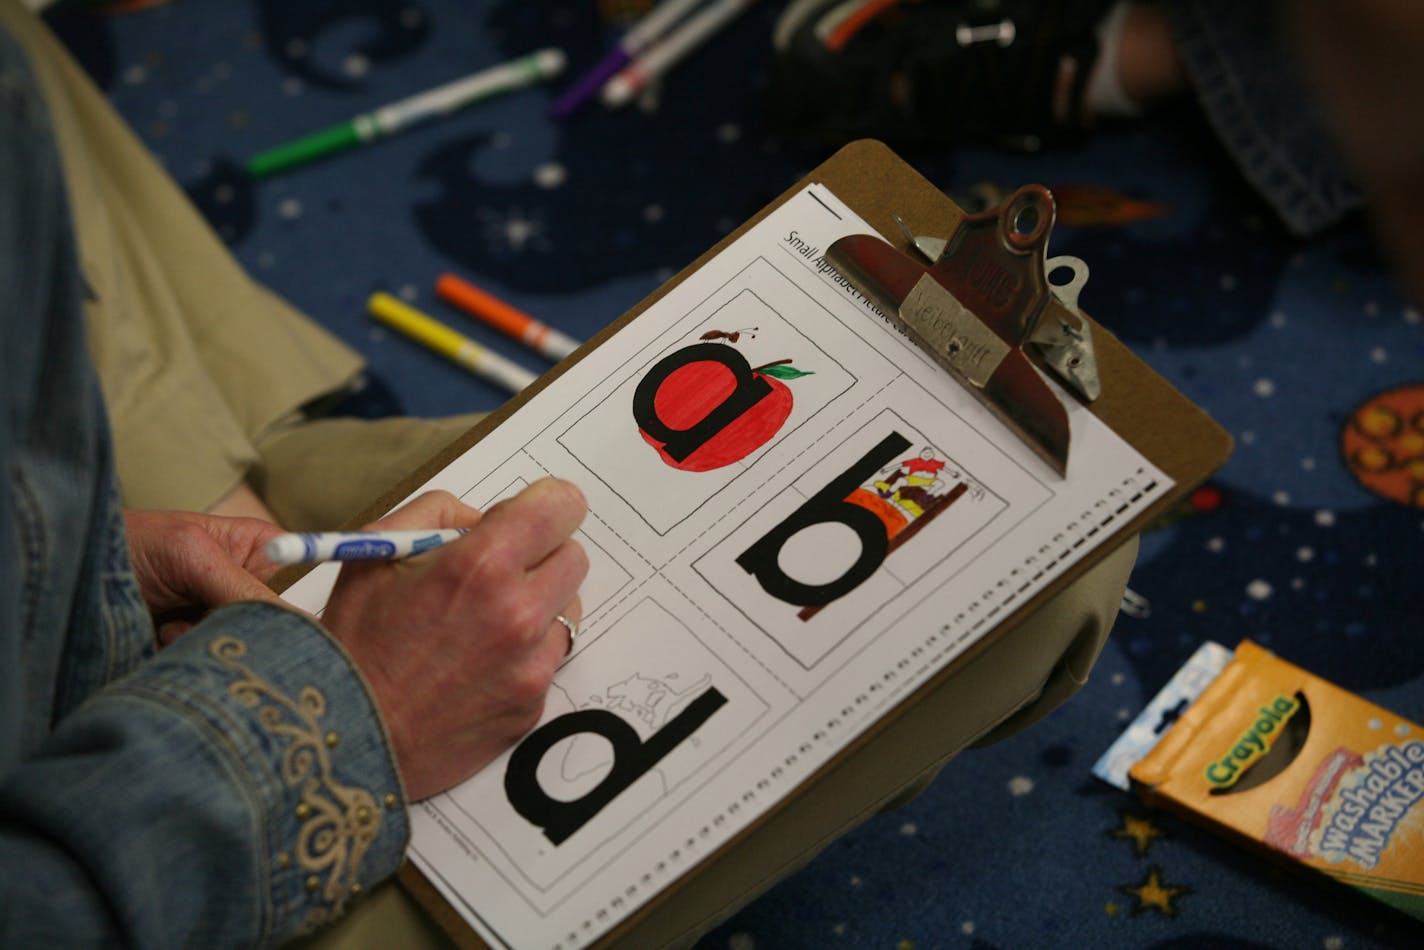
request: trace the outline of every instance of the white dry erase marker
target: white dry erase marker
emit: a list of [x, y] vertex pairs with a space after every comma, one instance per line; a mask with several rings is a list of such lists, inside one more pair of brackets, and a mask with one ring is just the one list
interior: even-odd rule
[[438, 547], [466, 533], [467, 528], [360, 532], [290, 533], [281, 535], [268, 542], [264, 551], [271, 562], [283, 565], [329, 561], [367, 560], [386, 560], [407, 557]]

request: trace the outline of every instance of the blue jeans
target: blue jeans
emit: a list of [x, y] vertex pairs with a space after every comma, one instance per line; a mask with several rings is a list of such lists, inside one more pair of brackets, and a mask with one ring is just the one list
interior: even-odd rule
[[1197, 0], [1185, 3], [1165, 3], [1162, 8], [1170, 18], [1177, 48], [1201, 104], [1218, 136], [1251, 184], [1263, 195], [1293, 233], [1302, 237], [1318, 234], [1364, 204], [1364, 196], [1335, 147], [1323, 115], [1290, 49], [1275, 4], [1240, 0]]
[[248, 946], [281, 941], [339, 915], [356, 893], [395, 870], [409, 835], [403, 793], [377, 708], [343, 650], [314, 623], [296, 613], [268, 605], [240, 604], [219, 610], [162, 653], [129, 563], [102, 401], [85, 345], [80, 274], [57, 157], [46, 112], [21, 49], [0, 29], [0, 706], [0, 946]]

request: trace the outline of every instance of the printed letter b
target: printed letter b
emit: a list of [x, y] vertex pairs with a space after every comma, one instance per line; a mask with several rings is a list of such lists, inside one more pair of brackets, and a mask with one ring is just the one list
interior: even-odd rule
[[[821, 607], [848, 593], [874, 573], [888, 553], [889, 541], [884, 524], [870, 511], [846, 500], [849, 495], [910, 446], [910, 442], [897, 432], [892, 432], [858, 461], [804, 503], [789, 516], [736, 558], [736, 562], [755, 577], [768, 594], [790, 604], [805, 607]], [[856, 561], [839, 577], [825, 584], [809, 585], [788, 576], [778, 563], [781, 549], [793, 535], [813, 524], [838, 522], [852, 529], [860, 539], [861, 549]]]

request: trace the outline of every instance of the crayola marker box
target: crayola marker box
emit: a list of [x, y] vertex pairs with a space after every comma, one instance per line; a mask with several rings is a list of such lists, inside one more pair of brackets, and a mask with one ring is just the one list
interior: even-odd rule
[[1279, 658], [1249, 641], [1241, 642], [1232, 659], [1162, 735], [1153, 749], [1128, 770], [1133, 786], [1148, 804], [1161, 804], [1337, 880], [1423, 920], [1424, 916], [1424, 729]]

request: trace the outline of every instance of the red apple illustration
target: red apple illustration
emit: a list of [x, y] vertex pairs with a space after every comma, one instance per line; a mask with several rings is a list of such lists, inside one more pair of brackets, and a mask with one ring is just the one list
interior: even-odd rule
[[[793, 367], [789, 358], [751, 369], [751, 376], [769, 386], [771, 390], [680, 461], [669, 455], [661, 441], [640, 428], [639, 435], [656, 449], [665, 463], [680, 470], [698, 472], [720, 468], [741, 460], [769, 440], [789, 417], [793, 406], [793, 395], [784, 381], [812, 374]], [[653, 409], [657, 418], [670, 429], [685, 430], [695, 426], [726, 401], [738, 387], [738, 377], [726, 363], [704, 358], [679, 367], [664, 378], [653, 396]]]

